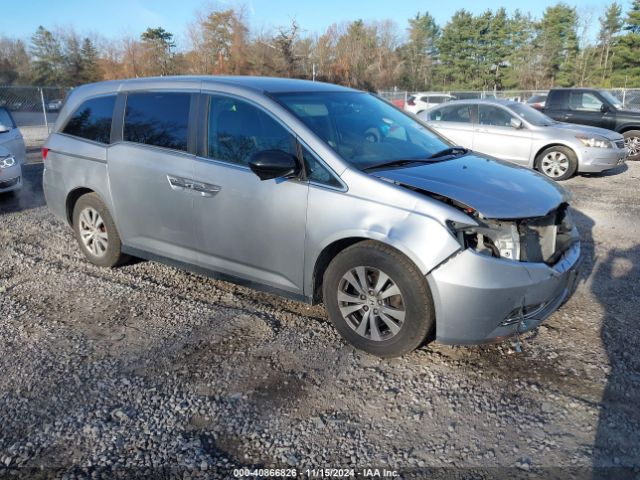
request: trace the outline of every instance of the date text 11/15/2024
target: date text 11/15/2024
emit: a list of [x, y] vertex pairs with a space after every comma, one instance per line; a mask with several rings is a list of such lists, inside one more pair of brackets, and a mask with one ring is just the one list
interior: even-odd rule
[[300, 472], [294, 468], [276, 468], [272, 469], [266, 468], [258, 468], [256, 469], [244, 468], [232, 470], [235, 478], [248, 478], [252, 477], [259, 478], [269, 477], [286, 478], [295, 478], [300, 474], [307, 478], [395, 478], [399, 477], [398, 471], [382, 468], [366, 468], [359, 470], [348, 468], [344, 469], [340, 468], [314, 468], [301, 470]]

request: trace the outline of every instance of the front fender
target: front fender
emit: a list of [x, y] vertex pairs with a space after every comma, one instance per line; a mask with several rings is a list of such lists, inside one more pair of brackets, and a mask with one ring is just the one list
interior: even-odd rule
[[[343, 195], [338, 199], [340, 204], [328, 209], [322, 197], [327, 193], [319, 191], [310, 193], [310, 199], [308, 208], [307, 233], [305, 252], [305, 274], [304, 291], [307, 296], [313, 294], [315, 266], [323, 251], [336, 242], [343, 240], [357, 238], [375, 240], [393, 247], [408, 257], [424, 276], [460, 249], [459, 243], [442, 223], [431, 217], [422, 214], [372, 202], [365, 202], [361, 199]], [[337, 201], [331, 196], [332, 204]], [[318, 198], [313, 198], [316, 192]]]

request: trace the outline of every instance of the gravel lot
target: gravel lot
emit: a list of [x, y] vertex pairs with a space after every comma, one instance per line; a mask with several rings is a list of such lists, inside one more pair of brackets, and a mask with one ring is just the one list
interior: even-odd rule
[[44, 205], [40, 181], [42, 165], [25, 166], [27, 185], [19, 196], [0, 195], [0, 477], [121, 477], [230, 478], [234, 467], [296, 467], [301, 477], [306, 467], [385, 468], [398, 471], [405, 478], [480, 478], [540, 475], [546, 478], [588, 478], [592, 466], [601, 469], [599, 478], [640, 478], [640, 298], [640, 162], [600, 175], [580, 176], [564, 183], [572, 192], [585, 252], [584, 278], [573, 298], [524, 341], [522, 353], [515, 352], [510, 343], [478, 347], [450, 347], [432, 344], [402, 358], [384, 362], [347, 346], [328, 322], [322, 307], [312, 307], [143, 260], [112, 271], [94, 267], [83, 259], [69, 228], [55, 220]]

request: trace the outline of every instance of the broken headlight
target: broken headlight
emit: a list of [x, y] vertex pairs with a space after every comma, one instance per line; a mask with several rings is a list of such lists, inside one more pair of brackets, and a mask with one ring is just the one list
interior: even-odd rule
[[520, 236], [516, 222], [504, 221], [482, 220], [478, 226], [460, 226], [453, 223], [450, 225], [463, 248], [470, 248], [481, 254], [501, 258], [516, 260], [520, 260]]

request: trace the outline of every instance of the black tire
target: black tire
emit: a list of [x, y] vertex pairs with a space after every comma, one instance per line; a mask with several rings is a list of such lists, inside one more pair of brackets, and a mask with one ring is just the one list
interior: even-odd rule
[[[625, 140], [625, 144], [631, 151], [630, 144], [634, 143], [632, 148], [636, 149], [640, 147], [640, 130], [629, 130], [623, 134]], [[637, 151], [637, 153], [628, 156], [627, 160], [635, 161], [640, 160], [640, 151]]]
[[[94, 193], [89, 193], [80, 197], [75, 204], [73, 211], [73, 228], [80, 248], [88, 260], [95, 265], [106, 267], [114, 267], [126, 263], [130, 257], [122, 253], [121, 248], [122, 246], [120, 237], [114, 222], [107, 208], [98, 195]], [[102, 225], [99, 230], [107, 234], [107, 244], [106, 251], [99, 255], [94, 254], [82, 241], [80, 232], [81, 226], [80, 216], [83, 211], [89, 208], [98, 212], [102, 220]]]
[[[404, 255], [396, 249], [375, 241], [363, 241], [343, 250], [330, 263], [323, 277], [323, 299], [329, 317], [341, 335], [355, 347], [380, 357], [387, 358], [400, 356], [409, 352], [421, 345], [433, 330], [435, 325], [435, 313], [431, 293], [425, 278], [414, 264]], [[384, 272], [399, 289], [405, 314], [398, 331], [389, 338], [374, 340], [361, 335], [350, 325], [341, 312], [338, 294], [344, 284], [343, 276], [360, 266]], [[385, 328], [385, 323], [378, 317], [373, 317], [378, 332]], [[370, 310], [373, 314], [374, 303]], [[390, 329], [385, 335], [391, 335]]]
[[[537, 170], [548, 178], [557, 181], [567, 180], [573, 176], [577, 170], [578, 166], [578, 161], [574, 152], [569, 148], [564, 146], [556, 145], [547, 148], [538, 154], [535, 160], [535, 166]], [[548, 155], [557, 155], [566, 157], [568, 161], [568, 168], [558, 176], [554, 176], [546, 170], [543, 163]]]

